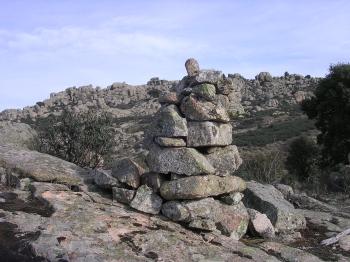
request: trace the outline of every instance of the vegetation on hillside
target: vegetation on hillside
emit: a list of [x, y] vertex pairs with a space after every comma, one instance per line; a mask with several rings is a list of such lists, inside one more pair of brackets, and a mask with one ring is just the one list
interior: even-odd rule
[[109, 156], [113, 154], [113, 150], [115, 145], [113, 127], [112, 129], [113, 119], [108, 113], [100, 113], [90, 110], [84, 113], [74, 113], [69, 111], [65, 111], [60, 115], [51, 115], [46, 118], [39, 119], [36, 125], [38, 133], [38, 139], [36, 145], [38, 151], [53, 155], [83, 167], [95, 168], [103, 164]]

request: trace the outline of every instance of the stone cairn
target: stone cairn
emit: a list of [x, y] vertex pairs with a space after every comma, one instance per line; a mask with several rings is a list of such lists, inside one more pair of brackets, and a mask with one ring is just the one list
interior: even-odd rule
[[155, 122], [149, 132], [149, 153], [146, 160], [150, 171], [146, 173], [143, 168], [131, 159], [118, 160], [112, 171], [112, 179], [117, 178], [113, 187], [113, 196], [115, 200], [128, 204], [133, 208], [146, 213], [155, 214], [161, 213], [171, 220], [182, 223], [191, 228], [207, 231], [215, 231], [239, 240], [246, 232], [249, 221], [249, 216], [247, 210], [241, 201], [243, 197], [242, 191], [246, 190], [246, 184], [241, 178], [231, 175], [238, 169], [242, 162], [237, 147], [232, 144], [232, 127], [227, 109], [228, 103], [228, 94], [235, 89], [233, 82], [219, 71], [211, 70], [200, 70], [197, 60], [191, 58], [187, 60], [185, 65], [188, 75], [181, 80], [175, 89], [161, 94], [159, 100], [161, 107], [155, 117]]

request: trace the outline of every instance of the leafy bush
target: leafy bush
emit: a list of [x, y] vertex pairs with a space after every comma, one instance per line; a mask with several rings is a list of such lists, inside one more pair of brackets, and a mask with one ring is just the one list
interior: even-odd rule
[[264, 183], [271, 183], [275, 182], [280, 181], [285, 174], [284, 161], [284, 157], [281, 151], [275, 150], [257, 150], [250, 152], [244, 152], [242, 155], [243, 163], [237, 173], [237, 175], [242, 177], [247, 180], [253, 180]]
[[308, 137], [302, 136], [302, 137], [295, 139], [290, 145], [288, 152], [288, 156], [286, 162], [286, 166], [290, 174], [296, 176], [299, 181], [302, 182], [309, 181], [317, 176], [320, 172], [318, 167], [320, 159], [320, 149], [317, 145], [315, 141]]
[[41, 152], [53, 155], [83, 167], [87, 167], [94, 168], [103, 164], [107, 157], [112, 154], [115, 146], [114, 136], [114, 132], [112, 127], [113, 121], [112, 117], [106, 113], [100, 113], [90, 110], [88, 112], [82, 113], [73, 113], [69, 111], [65, 111], [59, 116], [52, 114], [46, 118], [38, 120], [37, 128], [38, 134], [37, 150]]
[[315, 92], [315, 96], [303, 102], [302, 107], [303, 111], [307, 114], [310, 119], [315, 119], [316, 121], [315, 126], [322, 132], [318, 137], [318, 143], [322, 145], [322, 153], [324, 165], [334, 166], [335, 164], [348, 162], [347, 156], [350, 151], [350, 64], [338, 64], [330, 66], [329, 74], [319, 83]]

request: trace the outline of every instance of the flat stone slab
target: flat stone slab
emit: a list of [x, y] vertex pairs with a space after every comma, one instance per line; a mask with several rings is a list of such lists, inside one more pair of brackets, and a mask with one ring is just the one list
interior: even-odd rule
[[214, 122], [207, 121], [203, 122], [194, 122], [190, 121], [192, 122], [188, 122], [188, 130], [187, 145], [190, 147], [196, 147], [219, 146], [226, 146], [232, 143], [232, 124], [226, 124]]
[[188, 227], [211, 231], [219, 231], [224, 235], [228, 236], [236, 240], [240, 239], [246, 232], [248, 226], [249, 218], [247, 210], [241, 202], [233, 206], [228, 206], [212, 198], [205, 198], [200, 200], [188, 201], [178, 202], [180, 201], [170, 201], [163, 204], [162, 209], [162, 214], [172, 220], [186, 223]]
[[227, 193], [234, 192], [240, 192], [245, 190], [246, 186], [245, 181], [239, 177], [233, 176], [222, 177], [213, 175], [208, 175], [204, 176], [193, 176], [170, 181], [164, 182], [160, 188], [160, 192], [162, 197], [167, 200], [193, 199], [197, 199], [211, 196], [215, 196]]
[[0, 167], [11, 169], [15, 171], [21, 175], [21, 177], [28, 177], [40, 182], [52, 182], [70, 185], [79, 185], [83, 183], [83, 179], [88, 173], [82, 168], [74, 164], [53, 156], [29, 150], [16, 148], [6, 145], [0, 145]]
[[205, 174], [211, 174], [215, 172], [215, 170], [205, 157], [194, 148], [162, 148], [155, 145], [150, 148], [149, 153], [147, 157], [147, 162], [151, 171], [158, 173], [169, 174], [167, 173], [184, 174], [190, 176], [194, 175]]
[[304, 216], [297, 212], [292, 204], [285, 200], [281, 192], [277, 190], [274, 186], [262, 184], [252, 181], [247, 182], [247, 188], [244, 193], [245, 197], [244, 197], [243, 201], [246, 207], [254, 209], [262, 213], [267, 215], [277, 231], [290, 231], [305, 228], [306, 226], [306, 221]]
[[186, 145], [186, 143], [184, 139], [182, 138], [177, 138], [161, 137], [157, 137], [156, 136], [155, 141], [159, 146], [166, 147], [185, 147]]

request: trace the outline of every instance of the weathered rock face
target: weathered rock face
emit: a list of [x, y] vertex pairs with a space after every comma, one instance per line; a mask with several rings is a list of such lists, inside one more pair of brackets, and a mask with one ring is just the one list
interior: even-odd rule
[[189, 147], [193, 147], [224, 146], [230, 145], [232, 142], [232, 126], [229, 124], [225, 124], [206, 121], [204, 122], [194, 122], [190, 121], [192, 122], [188, 122], [188, 132], [187, 143]]
[[173, 105], [163, 107], [160, 111], [157, 123], [157, 131], [156, 136], [169, 137], [186, 137], [188, 132], [187, 129], [187, 122], [185, 118], [181, 117], [179, 113], [177, 108]]
[[130, 159], [127, 158], [116, 161], [113, 165], [112, 172], [112, 176], [118, 179], [118, 181], [127, 185], [133, 188], [138, 188], [140, 185], [140, 176], [144, 173], [144, 169], [134, 161]]
[[[37, 183], [35, 191], [42, 200], [55, 208], [54, 215], [43, 216], [39, 214], [20, 211], [13, 212], [7, 211], [4, 204], [0, 202], [1, 218], [1, 232], [11, 233], [1, 235], [1, 240], [6, 242], [5, 246], [0, 245], [3, 261], [34, 261], [33, 257], [40, 261], [45, 260], [52, 261], [63, 260], [75, 262], [82, 261], [150, 261], [154, 260], [167, 261], [248, 261], [256, 262], [265, 261], [276, 262], [280, 260], [256, 247], [248, 246], [231, 238], [213, 233], [198, 234], [178, 224], [157, 216], [152, 216], [131, 210], [123, 205], [104, 197], [94, 192], [74, 192], [61, 185], [48, 187]], [[23, 258], [7, 260], [6, 254], [12, 254], [23, 255], [23, 244], [14, 245], [11, 234], [25, 236], [38, 236], [29, 238], [25, 245], [25, 250], [32, 252]], [[15, 231], [11, 232], [3, 231], [6, 225], [14, 225]]]
[[[237, 146], [233, 145], [229, 145], [231, 146], [223, 147], [219, 147], [210, 149], [207, 156], [208, 161], [212, 164], [215, 169], [217, 174], [221, 176], [223, 176], [231, 174], [237, 170], [241, 166], [242, 162], [242, 160], [239, 154]], [[230, 169], [227, 169], [228, 166], [230, 166]]]
[[264, 214], [266, 214], [274, 226], [276, 230], [281, 231], [287, 231], [305, 228], [306, 224], [305, 217], [302, 215], [297, 213], [294, 208], [293, 205], [284, 199], [282, 194], [276, 188], [271, 185], [265, 185], [255, 182], [247, 182], [247, 188], [244, 193], [245, 195], [243, 201], [246, 207], [254, 209]]
[[163, 173], [165, 174], [169, 173], [184, 174], [189, 176], [203, 174], [211, 174], [216, 171], [203, 155], [196, 150], [192, 148], [161, 148], [154, 145], [150, 150], [147, 158], [147, 162], [151, 171], [158, 173]]
[[221, 177], [213, 175], [208, 175], [206, 176], [193, 176], [170, 181], [163, 183], [160, 189], [161, 196], [166, 200], [187, 199], [195, 199], [202, 198], [210, 196], [215, 196], [231, 192], [240, 192], [245, 190], [246, 186], [245, 182], [241, 178], [233, 176]]
[[121, 203], [130, 204], [133, 199], [135, 195], [135, 190], [131, 190], [123, 188], [113, 187], [112, 191], [113, 193], [113, 200], [115, 200]]
[[133, 200], [130, 202], [130, 206], [137, 210], [147, 213], [152, 214], [157, 214], [160, 212], [161, 206], [163, 201], [161, 197], [160, 197], [152, 191], [152, 189], [145, 185], [141, 185], [138, 189]]
[[37, 136], [37, 135], [36, 131], [26, 124], [7, 121], [0, 121], [0, 145], [3, 144], [9, 144], [16, 147], [23, 148], [27, 149], [32, 147], [34, 140]]
[[22, 178], [27, 177], [36, 181], [47, 182], [53, 182], [71, 185], [81, 185], [83, 180], [87, 173], [85, 170], [73, 164], [55, 157], [37, 152], [24, 149], [20, 149], [5, 145], [0, 145], [0, 166], [20, 174]]
[[249, 218], [247, 211], [242, 203], [236, 204], [238, 205], [229, 206], [222, 204], [218, 201], [211, 198], [206, 198], [200, 200], [179, 202], [177, 201], [170, 201], [165, 203], [162, 208], [162, 214], [171, 219], [177, 221], [188, 223], [190, 227], [200, 229], [211, 231], [219, 230], [223, 234], [238, 240], [244, 235], [247, 229]]
[[228, 114], [226, 110], [220, 103], [208, 101], [191, 95], [186, 97], [182, 100], [181, 107], [181, 112], [185, 115], [187, 119], [194, 121], [214, 121], [227, 123], [230, 119]]

